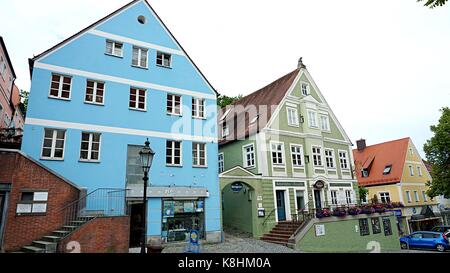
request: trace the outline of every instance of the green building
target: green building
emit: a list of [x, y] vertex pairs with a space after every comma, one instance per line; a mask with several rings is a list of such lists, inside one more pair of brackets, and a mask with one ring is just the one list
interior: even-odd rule
[[300, 58], [297, 69], [257, 91], [222, 109], [218, 113], [219, 133], [219, 167], [222, 196], [222, 213], [224, 226], [232, 227], [251, 233], [258, 238], [270, 231], [279, 223], [284, 223], [295, 219], [305, 210], [351, 204], [357, 204], [357, 183], [352, 174], [352, 144], [345, 132]]

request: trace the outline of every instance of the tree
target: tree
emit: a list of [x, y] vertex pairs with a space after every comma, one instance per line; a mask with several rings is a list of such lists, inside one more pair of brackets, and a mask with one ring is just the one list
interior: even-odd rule
[[22, 113], [25, 115], [27, 110], [28, 104], [29, 92], [25, 90], [20, 90], [20, 95], [22, 102], [23, 106], [24, 104], [25, 113]]
[[[449, 0], [425, 0], [426, 1], [424, 5], [425, 6], [432, 8], [439, 7], [437, 6], [442, 6]], [[424, 0], [417, 0], [417, 2], [421, 2], [424, 1]]]
[[240, 95], [234, 97], [230, 97], [225, 95], [219, 95], [217, 101], [217, 105], [221, 108], [222, 108], [228, 105], [232, 104], [237, 101], [241, 99], [244, 96]]
[[427, 193], [431, 197], [442, 195], [446, 197], [450, 196], [450, 107], [445, 107], [441, 109], [442, 114], [437, 125], [430, 126], [430, 129], [435, 135], [424, 144], [424, 150], [427, 160], [431, 166], [431, 170], [432, 182], [427, 184], [431, 187], [430, 188]]
[[367, 200], [367, 196], [368, 192], [369, 192], [367, 188], [363, 186], [358, 186], [358, 190], [360, 202], [363, 203], [361, 202], [366, 202]]

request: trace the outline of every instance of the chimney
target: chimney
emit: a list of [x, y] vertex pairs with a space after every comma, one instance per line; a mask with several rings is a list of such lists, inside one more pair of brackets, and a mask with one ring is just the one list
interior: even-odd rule
[[361, 140], [357, 140], [357, 150], [359, 151], [363, 151], [366, 147], [366, 140], [364, 139], [359, 139]]
[[306, 67], [303, 63], [302, 58], [304, 57], [300, 57], [300, 59], [298, 61], [298, 69], [305, 68], [306, 70]]

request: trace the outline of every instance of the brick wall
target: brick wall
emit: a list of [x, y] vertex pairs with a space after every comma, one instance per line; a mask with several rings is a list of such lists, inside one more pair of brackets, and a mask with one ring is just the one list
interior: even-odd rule
[[[20, 249], [22, 246], [29, 245], [32, 241], [49, 234], [63, 225], [63, 218], [61, 214], [57, 213], [65, 206], [79, 198], [79, 189], [63, 180], [59, 177], [17, 152], [6, 152], [2, 151], [0, 154], [0, 183], [7, 183], [11, 184], [4, 234], [3, 247], [5, 251], [12, 251]], [[47, 213], [39, 215], [17, 215], [16, 210], [17, 204], [21, 197], [21, 191], [25, 189], [28, 190], [44, 190], [48, 191]]]
[[130, 216], [123, 216], [121, 217], [104, 217], [95, 219], [85, 224], [75, 231], [59, 243], [59, 252], [71, 253], [69, 252], [80, 253], [129, 253]]

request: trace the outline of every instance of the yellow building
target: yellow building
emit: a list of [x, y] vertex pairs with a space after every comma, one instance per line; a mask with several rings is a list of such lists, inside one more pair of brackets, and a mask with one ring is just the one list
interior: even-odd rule
[[355, 170], [359, 185], [368, 188], [367, 202], [376, 202], [380, 203], [391, 204], [400, 202], [404, 207], [392, 209], [397, 216], [399, 230], [404, 233], [409, 233], [419, 230], [428, 230], [442, 222], [441, 217], [436, 217], [435, 212], [438, 212], [437, 201], [429, 197], [426, 193], [428, 189], [427, 182], [431, 181], [431, 177], [410, 137], [401, 139], [368, 146], [367, 147], [364, 139], [357, 141], [357, 149], [353, 150], [355, 165]]

